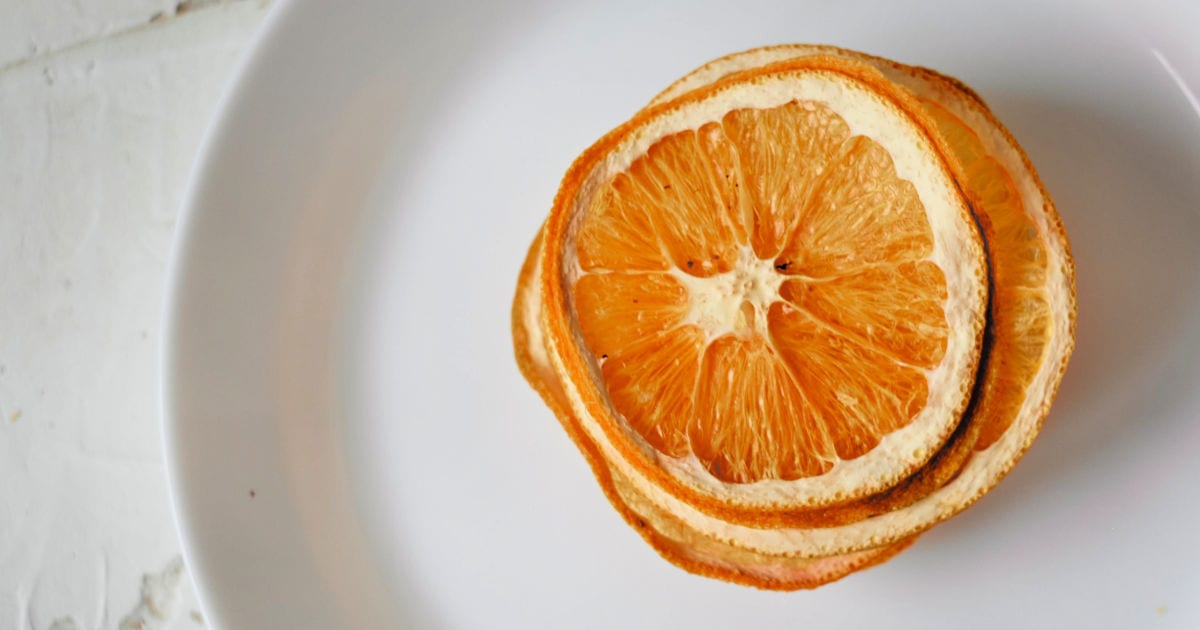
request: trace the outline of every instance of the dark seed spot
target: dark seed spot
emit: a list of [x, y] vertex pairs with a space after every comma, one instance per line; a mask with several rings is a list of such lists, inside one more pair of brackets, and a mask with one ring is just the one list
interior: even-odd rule
[[778, 270], [782, 271], [786, 271], [790, 264], [790, 262], [786, 262], [784, 263], [778, 264], [774, 267]]
[[669, 184], [664, 184], [663, 187], [664, 190], [668, 190], [672, 188], [671, 187]]
[[691, 260], [688, 260], [687, 263], [686, 262], [688, 268], [692, 268], [694, 264], [695, 263]]
[[637, 521], [638, 526], [644, 529], [647, 525], [645, 520], [640, 518]]
[[602, 354], [601, 358], [606, 360], [607, 358], [608, 360], [608, 355], [606, 354]]

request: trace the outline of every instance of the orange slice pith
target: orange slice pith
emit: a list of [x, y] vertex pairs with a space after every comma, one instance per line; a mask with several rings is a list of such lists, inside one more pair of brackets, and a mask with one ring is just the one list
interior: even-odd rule
[[[533, 262], [539, 253], [535, 242], [514, 303], [514, 341], [523, 373], [545, 399], [587, 457], [607, 496], [630, 524], [664, 557], [689, 571], [738, 583], [773, 589], [809, 588], [885, 560], [909, 545], [917, 533], [967, 507], [1001, 479], [1029, 446], [1045, 417], [1073, 347], [1075, 314], [1073, 266], [1061, 222], [1025, 154], [970, 88], [937, 73], [831, 47], [781, 46], [735, 54], [708, 64], [676, 83], [655, 101], [661, 102], [737, 71], [803, 55], [841, 55], [869, 62], [917, 96], [961, 165], [954, 175], [981, 215], [996, 285], [989, 321], [994, 329], [993, 359], [981, 372], [973, 408], [923, 468], [877, 492], [821, 506], [759, 512], [750, 528], [723, 519], [740, 513], [682, 502], [659, 488], [631, 481], [611, 452], [605, 454], [582, 425], [587, 421], [571, 403], [569, 378], [554, 363], [555, 344], [544, 335], [540, 314], [545, 300]], [[759, 303], [746, 310], [737, 304], [730, 321], [743, 324], [738, 339], [752, 338], [762, 323]], [[582, 336], [587, 348], [643, 333], [635, 321], [619, 334], [605, 328]], [[751, 251], [758, 255], [778, 246], [778, 231], [743, 229]], [[733, 264], [709, 257], [709, 263], [692, 275], [703, 279], [730, 273]], [[680, 443], [680, 431], [660, 430], [657, 438], [665, 448]], [[737, 471], [714, 451], [706, 464], [724, 473]], [[592, 293], [616, 306], [621, 291]], [[641, 258], [673, 261], [667, 249]], [[846, 328], [866, 329], [860, 317], [851, 315]], [[784, 264], [779, 257], [758, 259]], [[693, 270], [705, 262], [693, 259]]]

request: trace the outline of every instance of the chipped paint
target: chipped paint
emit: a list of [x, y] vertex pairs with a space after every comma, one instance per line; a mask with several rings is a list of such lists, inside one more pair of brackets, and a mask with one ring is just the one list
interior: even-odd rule
[[55, 620], [49, 627], [48, 630], [79, 630], [79, 626], [73, 617], [66, 617]]
[[121, 620], [118, 630], [161, 630], [173, 619], [179, 598], [179, 592], [184, 576], [184, 565], [181, 557], [175, 556], [160, 573], [145, 574], [142, 581], [140, 601], [134, 609]]
[[[0, 296], [0, 439], [0, 503], [11, 518], [0, 518], [0, 630], [176, 630], [202, 627], [185, 613], [199, 607], [189, 581], [160, 568], [180, 550], [164, 486], [157, 393], [154, 387], [160, 340], [156, 326], [161, 309], [164, 275], [177, 212], [192, 163], [224, 85], [266, 12], [258, 0], [228, 0], [173, 16], [176, 0], [89, 0], [85, 2], [8, 2], [0, 26], [0, 190], [4, 191], [0, 225]], [[173, 17], [151, 25], [144, 24], [158, 10]], [[155, 579], [142, 585], [143, 572]]]

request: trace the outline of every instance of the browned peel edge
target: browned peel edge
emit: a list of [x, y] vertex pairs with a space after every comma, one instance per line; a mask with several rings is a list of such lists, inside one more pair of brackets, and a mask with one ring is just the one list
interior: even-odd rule
[[[767, 577], [755, 572], [752, 567], [737, 568], [728, 564], [718, 564], [698, 558], [685, 547], [658, 532], [648, 521], [633, 511], [616, 490], [608, 465], [578, 425], [568, 406], [552, 392], [553, 385], [539, 375], [530, 352], [530, 336], [524, 324], [524, 301], [521, 294], [531, 281], [543, 232], [539, 229], [522, 266], [511, 312], [514, 352], [520, 372], [558, 419], [569, 437], [583, 455], [606, 498], [626, 523], [640, 535], [659, 555], [672, 564], [693, 574], [766, 590], [787, 591], [810, 589], [838, 580], [852, 573], [879, 565], [915, 543], [916, 535], [879, 548], [853, 562], [842, 561], [837, 557], [812, 559], [809, 567], [793, 570], [789, 579]], [[771, 562], [773, 558], [763, 555], [763, 562]], [[783, 562], [796, 561], [789, 558], [778, 558]]]
[[[726, 89], [730, 84], [747, 78], [806, 71], [834, 74], [865, 84], [907, 115], [930, 142], [951, 179], [962, 169], [927, 115], [913, 97], [892, 84], [878, 71], [863, 64], [832, 57], [813, 56], [771, 64], [743, 73], [737, 73], [684, 95], [670, 102], [647, 108], [585, 150], [570, 167], [556, 196], [553, 209], [543, 231], [547, 238], [559, 241], [566, 226], [567, 208], [583, 179], [611, 148], [648, 120]], [[561, 281], [561, 260], [551, 248], [542, 248], [542, 287], [546, 304], [557, 304], [559, 308], [545, 308], [542, 325], [557, 345], [570, 344], [577, 352], [559, 352], [557, 356], [571, 381], [586, 384], [578, 388], [583, 404], [618, 451], [659, 487], [705, 513], [728, 522], [761, 527], [772, 527], [787, 524], [788, 506], [733, 504], [686, 486], [658, 466], [621, 431], [579, 356], [566, 316], [569, 308]], [[839, 503], [861, 499], [878, 493], [900, 482], [925, 465], [940, 449], [933, 449], [928, 456], [900, 474], [873, 484], [865, 484], [850, 496], [841, 498]], [[969, 359], [972, 378], [965, 380], [953, 415], [960, 420], [947, 426], [937, 440], [943, 445], [960, 423], [970, 399], [978, 369], [979, 355], [977, 351]], [[963, 203], [964, 220], [976, 227], [976, 243], [982, 256], [984, 247], [965, 197]], [[981, 348], [987, 318], [985, 313], [976, 323], [974, 347]], [[988, 287], [985, 278], [979, 283], [980, 301], [987, 303]]]

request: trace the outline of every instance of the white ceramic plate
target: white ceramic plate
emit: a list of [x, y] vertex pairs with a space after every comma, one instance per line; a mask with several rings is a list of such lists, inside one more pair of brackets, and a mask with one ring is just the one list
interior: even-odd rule
[[[1200, 103], [1200, 8], [1194, 3], [1138, 5], [1125, 14], [1096, 4], [895, 2], [499, 2], [485, 3], [297, 0], [276, 5], [201, 154], [182, 222], [166, 315], [169, 334], [164, 366], [166, 454], [185, 553], [212, 627], [235, 629], [494, 628], [1005, 627], [1200, 628], [1200, 387]], [[834, 43], [944, 70], [975, 86], [1028, 149], [1066, 220], [1077, 260], [1080, 314], [1077, 351], [1043, 436], [1016, 471], [977, 507], [933, 531], [895, 561], [813, 592], [767, 593], [694, 577], [661, 561], [609, 508], [578, 453], [518, 373], [511, 355], [508, 308], [521, 258], [572, 157], [677, 77], [712, 57], [753, 46], [792, 41]]]

